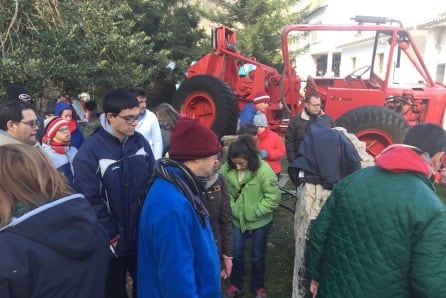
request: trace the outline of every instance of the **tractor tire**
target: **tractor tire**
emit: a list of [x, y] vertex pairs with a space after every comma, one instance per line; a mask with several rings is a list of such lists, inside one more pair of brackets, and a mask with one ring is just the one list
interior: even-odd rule
[[362, 141], [366, 142], [367, 152], [374, 157], [380, 153], [388, 146], [394, 143], [402, 143], [406, 132], [409, 126], [407, 122], [403, 116], [385, 107], [373, 106], [366, 106], [351, 110], [336, 120], [336, 125], [343, 127], [349, 132], [354, 134]]
[[172, 101], [173, 107], [190, 118], [199, 118], [201, 123], [213, 130], [220, 140], [223, 135], [235, 134], [236, 130], [238, 116], [239, 112], [237, 100], [234, 92], [226, 82], [212, 76], [206, 75], [198, 75], [184, 81], [177, 91]]

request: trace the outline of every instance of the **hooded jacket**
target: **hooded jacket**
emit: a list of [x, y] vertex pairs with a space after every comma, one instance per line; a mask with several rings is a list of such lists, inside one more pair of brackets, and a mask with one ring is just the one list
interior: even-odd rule
[[256, 229], [264, 226], [273, 220], [273, 212], [279, 205], [281, 198], [281, 193], [278, 184], [277, 177], [270, 167], [266, 162], [261, 161], [258, 169], [254, 172], [248, 170], [240, 182], [238, 178], [238, 174], [236, 169], [230, 169], [227, 162], [222, 165], [221, 172], [225, 177], [227, 181], [229, 189], [231, 209], [233, 218], [233, 223], [243, 231]]
[[307, 274], [312, 279], [320, 282], [317, 297], [446, 297], [446, 288], [444, 284], [446, 276], [446, 208], [435, 193], [429, 178], [432, 172], [425, 158], [417, 152], [416, 148], [403, 145], [393, 145], [376, 158], [376, 166], [363, 169], [348, 176], [337, 184], [311, 228], [306, 267]]
[[253, 124], [253, 120], [256, 114], [262, 113], [256, 108], [256, 107], [253, 102], [249, 102], [241, 111], [239, 115], [237, 126], [237, 131], [245, 125], [248, 124]]
[[280, 136], [276, 133], [270, 130], [267, 126], [262, 133], [258, 133], [257, 137], [258, 143], [258, 149], [267, 151], [267, 156], [264, 160], [268, 163], [274, 172], [274, 173], [279, 174], [281, 173], [282, 169], [281, 161], [283, 156], [285, 155], [285, 147], [283, 142]]
[[[208, 217], [204, 215], [202, 223], [196, 208], [201, 196], [194, 190], [199, 183], [195, 175], [189, 176], [175, 167], [163, 165], [155, 170], [156, 177], [146, 196], [143, 207], [140, 225], [140, 233], [138, 263], [138, 297], [163, 298], [191, 297], [198, 298], [221, 298], [219, 259]], [[187, 189], [189, 194], [195, 196], [195, 201], [188, 198], [180, 189]], [[165, 161], [161, 160], [156, 161], [158, 166]]]
[[108, 263], [108, 240], [106, 234], [97, 222], [96, 216], [86, 200], [79, 194], [74, 194], [45, 204], [17, 218], [13, 218], [8, 225], [0, 229], [0, 246], [1, 250], [0, 267], [0, 297], [4, 298], [13, 297], [50, 297], [55, 298], [104, 297], [105, 293], [106, 270]]
[[141, 209], [140, 202], [140, 192], [153, 171], [154, 159], [150, 146], [144, 137], [136, 131], [133, 135], [126, 137], [123, 142], [114, 136], [104, 114], [100, 118], [101, 125], [85, 142], [79, 150], [73, 161], [75, 189], [79, 192], [83, 193], [92, 206], [100, 222], [107, 232], [110, 240], [114, 238], [119, 234], [119, 239], [116, 249], [117, 256], [135, 255], [137, 250], [138, 226]]
[[71, 139], [71, 146], [77, 148], [78, 150], [85, 140], [84, 137], [81, 126], [78, 124], [75, 118], [75, 113], [76, 113], [74, 109], [69, 102], [65, 101], [59, 101], [56, 105], [54, 113], [55, 115], [60, 117], [61, 116], [63, 111], [68, 109], [72, 110], [73, 116], [69, 126], [70, 127]]

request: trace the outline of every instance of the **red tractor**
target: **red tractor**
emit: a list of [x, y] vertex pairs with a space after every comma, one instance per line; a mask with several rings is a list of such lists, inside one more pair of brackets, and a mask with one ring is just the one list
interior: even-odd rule
[[[200, 59], [189, 67], [186, 81], [182, 83], [173, 100], [173, 106], [190, 117], [198, 117], [202, 123], [210, 127], [220, 136], [235, 133], [239, 111], [247, 104], [258, 91], [264, 90], [271, 96], [271, 104], [267, 113], [269, 127], [282, 134], [286, 129], [289, 117], [301, 111], [303, 107], [303, 97], [312, 92], [320, 94], [325, 112], [332, 116], [338, 125], [357, 135], [359, 139], [366, 142], [368, 152], [375, 156], [390, 144], [401, 141], [408, 126], [422, 122], [429, 122], [445, 125], [446, 85], [434, 82], [410, 33], [397, 21], [385, 18], [357, 16], [351, 25], [300, 24], [287, 26], [283, 30], [281, 39], [284, 68], [283, 74], [273, 68], [246, 57], [239, 53], [236, 48], [236, 33], [223, 26], [213, 29], [212, 34], [213, 51]], [[355, 36], [363, 51], [368, 50], [367, 60], [356, 61], [357, 57], [349, 52], [349, 43], [341, 44], [333, 49], [337, 54], [338, 69], [329, 76], [318, 71], [313, 71], [320, 76], [307, 75], [304, 80], [295, 73], [298, 68], [293, 68], [290, 49], [294, 44], [290, 42], [305, 34], [315, 39], [318, 34], [334, 37], [337, 33], [348, 37]], [[343, 66], [345, 71], [356, 69], [347, 75], [339, 77]], [[297, 65], [310, 65], [297, 59]], [[250, 67], [245, 73], [241, 72], [244, 66]], [[333, 70], [324, 69], [328, 74]], [[361, 67], [354, 69], [359, 62]], [[406, 83], [403, 79], [412, 81]], [[340, 43], [341, 38], [335, 40]]]

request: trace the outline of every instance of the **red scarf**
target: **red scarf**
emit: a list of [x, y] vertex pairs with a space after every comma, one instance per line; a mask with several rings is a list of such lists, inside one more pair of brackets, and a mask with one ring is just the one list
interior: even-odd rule
[[77, 128], [77, 121], [75, 119], [71, 119], [71, 121], [69, 121], [69, 125], [70, 133], [73, 133]]
[[57, 153], [62, 154], [66, 154], [68, 151], [70, 147], [70, 142], [66, 142], [62, 143], [52, 140], [49, 143], [49, 144], [53, 150]]

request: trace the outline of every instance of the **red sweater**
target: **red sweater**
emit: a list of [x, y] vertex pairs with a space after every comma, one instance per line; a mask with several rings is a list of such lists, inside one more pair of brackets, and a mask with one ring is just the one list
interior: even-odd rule
[[267, 127], [261, 134], [260, 131], [257, 135], [258, 141], [258, 149], [266, 151], [268, 155], [264, 160], [269, 164], [273, 171], [277, 174], [281, 173], [282, 169], [281, 161], [285, 154], [286, 153], [284, 144], [280, 136], [276, 133], [272, 131]]

